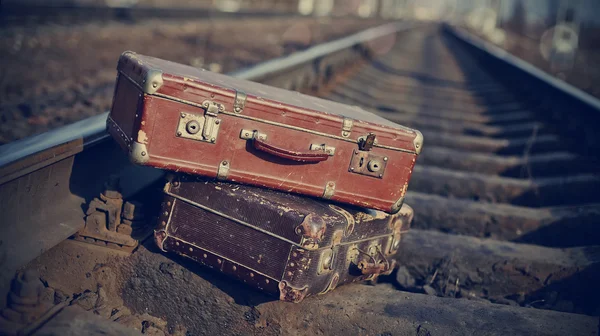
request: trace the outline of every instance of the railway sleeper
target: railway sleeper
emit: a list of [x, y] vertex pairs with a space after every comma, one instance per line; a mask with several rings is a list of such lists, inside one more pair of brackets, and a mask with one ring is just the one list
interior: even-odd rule
[[475, 115], [491, 114], [524, 109], [523, 104], [517, 103], [513, 100], [504, 102], [498, 101], [487, 101], [483, 99], [477, 102], [469, 103], [464, 100], [456, 100], [451, 97], [447, 97], [438, 100], [429, 96], [430, 90], [422, 90], [417, 85], [408, 90], [390, 90], [389, 88], [377, 86], [366, 88], [362, 85], [362, 79], [357, 76], [353, 80], [343, 84], [343, 88], [349, 91], [354, 90], [366, 99], [373, 101], [381, 100], [385, 100], [400, 104], [425, 106], [432, 109], [447, 109], [464, 112], [464, 114]]
[[485, 125], [464, 121], [457, 123], [451, 120], [441, 120], [437, 118], [422, 118], [417, 115], [413, 115], [397, 113], [392, 114], [374, 109], [369, 109], [369, 111], [379, 115], [393, 122], [408, 126], [424, 131], [434, 131], [449, 134], [497, 138], [514, 138], [530, 136], [534, 133], [538, 135], [546, 135], [550, 134], [550, 130], [544, 124], [537, 122], [526, 122], [517, 124], [497, 126]]
[[594, 246], [559, 249], [507, 242], [415, 229], [404, 235], [402, 244], [398, 253], [399, 269], [396, 277], [402, 288], [409, 290], [422, 290], [426, 285], [428, 291], [434, 290], [439, 296], [489, 299], [493, 302], [592, 315], [600, 315], [600, 295], [596, 289], [597, 285], [596, 281], [600, 276], [600, 246]]
[[429, 146], [419, 155], [419, 164], [480, 173], [484, 174], [497, 175], [516, 178], [547, 177], [574, 175], [584, 173], [594, 173], [600, 170], [597, 160], [583, 157], [565, 151], [541, 154], [514, 156], [505, 156], [483, 153], [472, 153], [440, 147]]
[[401, 83], [397, 77], [394, 84], [385, 82], [385, 77], [383, 82], [379, 81], [373, 76], [364, 71], [359, 71], [355, 77], [358, 82], [364, 81], [368, 81], [373, 83], [372, 87], [366, 88], [376, 99], [379, 95], [378, 90], [392, 91], [403, 94], [410, 95], [422, 95], [433, 101], [437, 102], [452, 101], [452, 102], [470, 105], [493, 104], [503, 104], [515, 102], [518, 97], [508, 91], [502, 92], [498, 92], [491, 95], [486, 94], [482, 95], [473, 94], [469, 91], [457, 89], [448, 89], [441, 87], [433, 87], [427, 86], [415, 80], [407, 79]]
[[449, 107], [435, 107], [423, 102], [407, 102], [403, 99], [393, 99], [393, 93], [387, 98], [378, 99], [366, 96], [358, 89], [354, 90], [347, 87], [338, 86], [332, 90], [332, 94], [327, 98], [337, 100], [342, 100], [349, 104], [359, 104], [367, 108], [377, 109], [382, 112], [410, 114], [422, 117], [438, 118], [444, 120], [452, 120], [458, 122], [462, 121], [487, 125], [499, 125], [532, 122], [535, 116], [529, 111], [510, 110], [495, 114], [493, 112], [485, 113], [465, 113], [463, 109], [458, 108], [454, 110], [449, 109]]
[[448, 134], [427, 130], [422, 130], [427, 145], [483, 153], [495, 153], [499, 155], [523, 155], [526, 153], [530, 155], [554, 152], [568, 149], [568, 144], [560, 139], [558, 136], [552, 134], [542, 135], [533, 134], [528, 137], [505, 139], [500, 139], [477, 136]]
[[415, 213], [415, 218], [412, 226], [419, 229], [428, 229], [483, 238], [489, 238], [554, 247], [568, 247], [590, 245], [596, 245], [600, 240], [600, 233], [597, 226], [600, 221], [600, 203], [593, 204], [540, 208], [533, 208], [504, 204], [489, 203], [462, 199], [449, 198], [441, 196], [410, 191], [406, 195], [405, 201], [413, 206]]
[[472, 95], [490, 95], [507, 92], [506, 88], [499, 84], [476, 85], [464, 83], [437, 81], [433, 78], [424, 76], [424, 78], [417, 73], [406, 72], [403, 77], [399, 74], [394, 75], [394, 74], [382, 69], [373, 66], [365, 69], [364, 71], [370, 72], [373, 77], [380, 78], [380, 82], [391, 84], [390, 89], [395, 89], [394, 85], [404, 82], [404, 78], [413, 78], [418, 77], [423, 86], [428, 87], [438, 87], [457, 90], [463, 92], [467, 92]]
[[457, 88], [445, 87], [427, 83], [408, 77], [400, 77], [396, 76], [392, 78], [387, 76], [382, 76], [378, 70], [375, 74], [366, 67], [356, 75], [357, 80], [365, 82], [374, 83], [374, 87], [384, 88], [387, 90], [405, 92], [408, 90], [418, 90], [424, 94], [440, 99], [472, 100], [477, 101], [481, 100], [486, 101], [492, 97], [505, 98], [506, 102], [514, 101], [514, 97], [513, 93], [508, 91], [504, 88], [488, 92], [479, 92], [465, 88]]
[[445, 196], [468, 199], [533, 207], [542, 207], [562, 205], [570, 205], [595, 202], [600, 201], [600, 196], [597, 191], [600, 187], [600, 175], [580, 175], [559, 177], [524, 179], [518, 179], [486, 175], [470, 172], [452, 170], [429, 166], [416, 165], [411, 180], [411, 190]]
[[450, 100], [434, 103], [425, 93], [411, 92], [400, 93], [387, 90], [379, 90], [377, 95], [373, 95], [367, 91], [354, 87], [350, 84], [346, 83], [343, 87], [340, 87], [337, 93], [344, 94], [352, 93], [352, 90], [356, 90], [356, 93], [348, 96], [358, 96], [368, 104], [375, 105], [379, 102], [385, 102], [389, 105], [394, 106], [399, 106], [398, 111], [406, 111], [410, 113], [417, 113], [414, 111], [431, 111], [438, 116], [442, 116], [451, 112], [454, 118], [474, 121], [482, 123], [490, 123], [496, 120], [501, 121], [513, 121], [520, 118], [531, 117], [531, 113], [525, 114], [527, 108], [520, 104], [512, 103], [498, 104], [482, 103], [477, 106], [470, 106], [464, 103]]

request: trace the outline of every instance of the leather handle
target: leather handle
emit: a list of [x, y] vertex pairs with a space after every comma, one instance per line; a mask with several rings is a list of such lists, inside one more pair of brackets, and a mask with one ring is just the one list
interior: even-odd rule
[[279, 147], [260, 139], [257, 137], [253, 137], [251, 141], [252, 141], [253, 145], [256, 150], [262, 151], [275, 156], [285, 159], [298, 162], [310, 163], [314, 163], [324, 161], [330, 157], [327, 153], [314, 151], [306, 151], [304, 152], [291, 150]]

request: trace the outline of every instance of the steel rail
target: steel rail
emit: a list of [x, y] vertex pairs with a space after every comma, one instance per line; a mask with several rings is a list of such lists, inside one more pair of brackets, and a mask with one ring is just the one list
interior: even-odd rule
[[600, 99], [599, 99], [564, 81], [556, 78], [544, 71], [462, 28], [445, 25], [445, 31], [462, 43], [473, 52], [484, 55], [483, 60], [487, 65], [489, 72], [495, 75], [499, 81], [514, 88], [518, 92], [528, 95], [534, 94], [541, 99], [533, 103], [540, 106], [539, 110], [544, 112], [538, 116], [557, 124], [563, 125], [558, 131], [570, 142], [577, 144], [577, 152], [585, 156], [597, 157], [600, 147], [600, 137], [597, 130], [600, 119]]
[[446, 30], [452, 33], [457, 37], [474, 47], [484, 52], [488, 55], [500, 61], [504, 62], [517, 69], [557, 90], [569, 95], [574, 99], [585, 103], [596, 110], [600, 114], [600, 99], [597, 98], [568, 83], [555, 77], [527, 62], [513, 55], [507, 51], [464, 30], [454, 27], [446, 26]]

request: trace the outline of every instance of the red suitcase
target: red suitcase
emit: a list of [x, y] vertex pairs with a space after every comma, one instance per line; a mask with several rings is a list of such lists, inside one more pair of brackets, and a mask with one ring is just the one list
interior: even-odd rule
[[423, 137], [419, 131], [401, 126], [358, 108], [223, 75], [126, 51], [120, 57], [113, 105], [107, 122], [109, 132], [129, 154], [133, 162], [160, 168], [319, 197], [339, 202], [395, 213], [400, 210], [417, 155], [423, 146]]

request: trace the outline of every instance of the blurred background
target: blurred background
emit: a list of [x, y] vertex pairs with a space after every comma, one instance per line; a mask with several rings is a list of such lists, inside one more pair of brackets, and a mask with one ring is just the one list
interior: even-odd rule
[[422, 21], [434, 24], [444, 22], [464, 28], [512, 53], [543, 70], [596, 96], [600, 97], [600, 62], [599, 47], [600, 1], [592, 0], [280, 0], [2, 0], [0, 11], [0, 144], [38, 133], [106, 111], [110, 108], [117, 58], [122, 51], [129, 50], [219, 72], [228, 72], [282, 56], [392, 20]]

